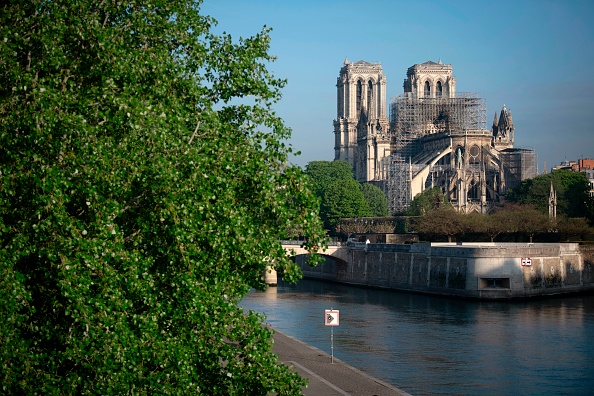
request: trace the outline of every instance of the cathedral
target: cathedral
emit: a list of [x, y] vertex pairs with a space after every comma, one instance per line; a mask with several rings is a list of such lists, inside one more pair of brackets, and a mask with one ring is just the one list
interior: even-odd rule
[[380, 187], [386, 194], [392, 214], [402, 213], [407, 209], [415, 196], [429, 188], [439, 187], [458, 211], [465, 213], [473, 212], [488, 213], [494, 204], [503, 200], [506, 190], [536, 175], [536, 155], [533, 150], [514, 148], [514, 127], [511, 111], [504, 105], [499, 115], [495, 114], [491, 130], [486, 129], [486, 103], [474, 93], [457, 93], [451, 65], [430, 61], [409, 67], [403, 86], [403, 94], [391, 100], [388, 120], [386, 94], [387, 83], [381, 64], [362, 61], [352, 63], [347, 59], [341, 69], [337, 82], [337, 118], [334, 122], [335, 144], [335, 159], [349, 162], [358, 181], [372, 183]]

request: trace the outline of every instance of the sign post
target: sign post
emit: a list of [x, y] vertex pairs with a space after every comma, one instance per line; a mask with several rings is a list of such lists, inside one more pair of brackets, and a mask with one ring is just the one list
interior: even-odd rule
[[329, 310], [325, 310], [324, 320], [325, 326], [330, 326], [331, 328], [331, 362], [333, 365], [333, 327], [339, 325], [339, 311], [337, 310], [333, 310], [332, 308]]

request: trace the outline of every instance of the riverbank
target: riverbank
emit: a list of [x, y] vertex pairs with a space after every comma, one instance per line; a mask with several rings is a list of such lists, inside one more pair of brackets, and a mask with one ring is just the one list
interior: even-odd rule
[[515, 300], [588, 293], [594, 292], [594, 246], [582, 246], [576, 243], [481, 243], [466, 242], [462, 243], [370, 244], [360, 243], [327, 251], [325, 261], [314, 268], [308, 265], [304, 254], [296, 256], [295, 260], [302, 270], [305, 278], [327, 280], [346, 284], [429, 294], [459, 297], [482, 300]]
[[307, 396], [367, 396], [371, 395], [382, 396], [409, 395], [409, 394], [378, 379], [374, 378], [336, 358], [331, 363], [331, 356], [316, 348], [302, 342], [275, 329], [273, 352], [279, 356], [279, 361], [292, 368], [309, 381], [308, 387], [303, 389], [303, 394]]

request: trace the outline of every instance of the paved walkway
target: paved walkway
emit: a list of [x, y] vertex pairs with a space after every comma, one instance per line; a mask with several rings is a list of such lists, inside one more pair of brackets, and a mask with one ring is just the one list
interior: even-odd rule
[[309, 380], [308, 387], [303, 389], [304, 396], [378, 396], [411, 395], [378, 379], [374, 378], [334, 357], [334, 363], [331, 363], [331, 356], [316, 348], [308, 345], [275, 329], [273, 352], [279, 356], [279, 361], [290, 367], [294, 368], [301, 376]]

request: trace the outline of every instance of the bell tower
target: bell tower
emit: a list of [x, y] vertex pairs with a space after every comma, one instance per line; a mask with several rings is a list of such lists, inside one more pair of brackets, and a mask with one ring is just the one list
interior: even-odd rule
[[388, 132], [389, 124], [386, 114], [386, 78], [383, 73], [381, 64], [362, 61], [352, 63], [346, 58], [337, 80], [337, 118], [334, 122], [335, 146], [335, 160], [344, 160], [349, 162], [353, 168], [356, 180], [364, 182], [380, 180], [381, 168], [380, 164], [383, 158], [390, 155], [390, 140]]
[[405, 94], [410, 93], [415, 98], [452, 98], [456, 97], [456, 80], [452, 73], [452, 64], [442, 64], [441, 58], [437, 63], [430, 61], [420, 64], [416, 64], [408, 68], [407, 73], [407, 77], [404, 81], [403, 87]]

